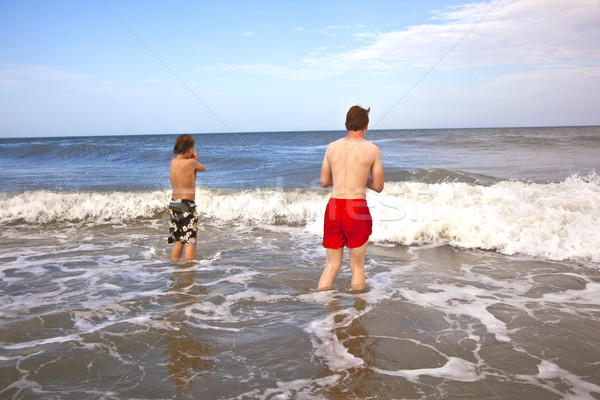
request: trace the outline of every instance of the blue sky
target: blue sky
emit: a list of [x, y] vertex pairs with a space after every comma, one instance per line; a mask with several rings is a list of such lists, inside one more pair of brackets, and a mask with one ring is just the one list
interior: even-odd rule
[[600, 0], [384, 1], [126, 1], [106, 0], [90, 1], [0, 0], [0, 137], [325, 130], [342, 129], [346, 110], [355, 103], [371, 107], [371, 129], [406, 129], [513, 126], [600, 125]]

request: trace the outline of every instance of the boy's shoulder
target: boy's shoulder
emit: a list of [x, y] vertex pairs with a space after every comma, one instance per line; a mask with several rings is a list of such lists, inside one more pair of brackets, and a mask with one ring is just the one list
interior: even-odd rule
[[172, 161], [180, 164], [192, 163], [196, 161], [194, 158], [176, 158]]
[[377, 145], [371, 141], [366, 139], [364, 139], [365, 146], [369, 148], [374, 150], [377, 149], [377, 150], [379, 149]]
[[191, 160], [196, 161], [190, 158], [174, 158], [170, 163], [170, 167], [175, 169], [178, 170], [185, 169], [187, 165], [189, 165]]
[[331, 147], [343, 142], [344, 138], [340, 138], [336, 140], [329, 143], [328, 147]]

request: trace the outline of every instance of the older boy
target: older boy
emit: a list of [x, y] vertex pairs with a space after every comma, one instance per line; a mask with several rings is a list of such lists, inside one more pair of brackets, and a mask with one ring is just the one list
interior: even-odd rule
[[318, 284], [318, 291], [331, 289], [335, 277], [341, 266], [344, 246], [349, 248], [349, 262], [352, 275], [351, 286], [352, 290], [364, 290], [365, 284], [364, 261], [369, 237], [372, 231], [372, 222], [366, 199], [366, 187], [381, 193], [384, 186], [384, 179], [379, 148], [364, 139], [368, 126], [370, 109], [364, 109], [359, 106], [352, 106], [347, 114], [345, 126], [348, 132], [347, 136], [329, 144], [326, 151], [321, 170], [321, 185], [325, 188], [333, 185], [332, 193], [325, 212], [323, 245], [326, 249], [326, 265]]
[[198, 216], [195, 201], [195, 183], [197, 172], [204, 172], [205, 168], [197, 159], [197, 154], [194, 149], [195, 141], [191, 135], [185, 134], [177, 137], [175, 142], [174, 149], [175, 158], [170, 162], [170, 180], [172, 188], [172, 200], [169, 205], [170, 221], [170, 233], [167, 241], [174, 244], [171, 255], [171, 260], [179, 260], [185, 247], [185, 260], [191, 260], [195, 258], [198, 225]]

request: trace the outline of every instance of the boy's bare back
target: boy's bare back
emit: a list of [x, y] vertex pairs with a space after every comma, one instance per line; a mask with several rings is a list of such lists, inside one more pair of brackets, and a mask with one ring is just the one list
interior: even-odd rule
[[172, 199], [184, 199], [195, 200], [195, 184], [197, 172], [201, 172], [205, 170], [204, 166], [196, 159], [197, 156], [195, 152], [191, 157], [185, 159], [185, 156], [179, 155], [170, 162], [170, 180], [172, 188]]
[[365, 199], [367, 187], [379, 192], [383, 189], [383, 169], [381, 163], [380, 152], [377, 146], [361, 137], [364, 136], [364, 132], [351, 132], [345, 137], [329, 144], [326, 151], [321, 172], [321, 182], [324, 187], [333, 186], [331, 197], [346, 199]]

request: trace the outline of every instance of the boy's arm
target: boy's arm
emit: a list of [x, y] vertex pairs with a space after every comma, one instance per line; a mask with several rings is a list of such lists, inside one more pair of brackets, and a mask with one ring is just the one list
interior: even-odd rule
[[328, 155], [329, 147], [328, 147], [326, 151], [321, 170], [320, 181], [321, 184], [324, 189], [333, 185], [333, 181], [331, 168], [327, 155]]
[[205, 169], [204, 165], [199, 162], [198, 162], [197, 158], [198, 154], [194, 152], [194, 154], [192, 158], [195, 160], [194, 171], [197, 172], [204, 172], [205, 170]]
[[194, 169], [197, 172], [204, 172], [205, 170], [205, 166], [199, 162], [197, 160]]
[[368, 179], [367, 183], [367, 187], [379, 193], [383, 190], [384, 186], [384, 175], [381, 160], [380, 152], [378, 148], [376, 148], [376, 153], [374, 162], [371, 168], [371, 175]]

